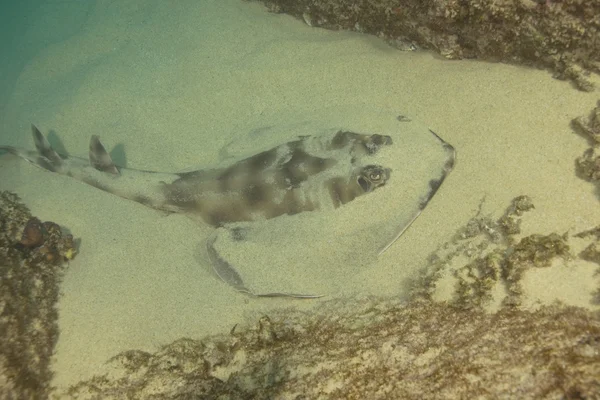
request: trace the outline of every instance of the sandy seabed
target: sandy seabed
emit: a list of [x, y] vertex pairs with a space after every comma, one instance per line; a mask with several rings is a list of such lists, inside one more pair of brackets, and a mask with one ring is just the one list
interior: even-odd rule
[[[127, 1], [73, 2], [46, 1], [31, 7], [12, 46], [4, 48], [8, 62], [2, 84], [0, 130], [2, 144], [31, 148], [29, 124], [33, 122], [73, 155], [86, 155], [90, 134], [100, 135], [118, 163], [141, 169], [172, 171], [219, 162], [220, 151], [232, 141], [266, 124], [288, 125], [318, 109], [356, 105], [395, 110], [427, 124], [458, 150], [458, 164], [427, 209], [394, 246], [368, 268], [337, 283], [334, 298], [370, 295], [403, 296], [406, 281], [423, 265], [429, 254], [475, 214], [484, 197], [483, 212], [500, 215], [513, 197], [528, 194], [537, 206], [523, 222], [523, 234], [576, 231], [594, 228], [600, 220], [598, 196], [594, 186], [576, 177], [574, 160], [588, 147], [586, 140], [572, 131], [570, 121], [594, 108], [598, 94], [577, 92], [568, 82], [553, 80], [548, 72], [513, 66], [472, 61], [448, 61], [426, 52], [399, 52], [374, 37], [315, 29], [289, 17], [267, 13], [261, 5], [234, 0], [177, 1], [131, 0]], [[253, 299], [233, 291], [215, 277], [201, 253], [202, 243], [213, 229], [177, 214], [168, 216], [70, 179], [47, 173], [9, 155], [0, 157], [0, 189], [17, 192], [36, 216], [64, 224], [83, 242], [63, 281], [54, 384], [60, 388], [91, 376], [109, 357], [128, 348], [151, 350], [183, 336], [196, 337], [223, 331], [269, 309], [291, 306], [309, 309], [320, 301], [290, 303], [284, 299]], [[529, 303], [561, 300], [570, 305], [589, 306], [597, 280], [590, 265], [574, 270], [544, 271], [528, 285]]]

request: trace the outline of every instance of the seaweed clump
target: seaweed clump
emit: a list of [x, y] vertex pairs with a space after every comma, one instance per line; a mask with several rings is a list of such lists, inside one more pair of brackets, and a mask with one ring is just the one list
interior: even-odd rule
[[482, 201], [479, 211], [464, 227], [460, 228], [451, 240], [430, 256], [429, 263], [414, 284], [413, 296], [430, 300], [435, 295], [438, 283], [444, 274], [451, 274], [456, 286], [452, 305], [467, 309], [483, 307], [491, 301], [499, 284], [504, 287], [504, 305], [521, 305], [523, 291], [520, 283], [527, 269], [549, 267], [556, 258], [568, 260], [571, 256], [567, 236], [554, 233], [548, 235], [534, 234], [518, 239], [521, 232], [521, 219], [524, 214], [535, 208], [529, 196], [517, 196], [511, 203], [502, 216], [496, 219], [482, 213]]
[[493, 291], [500, 282], [504, 285], [506, 294], [503, 300], [506, 305], [521, 305], [523, 290], [520, 283], [526, 271], [531, 268], [539, 268], [550, 267], [554, 259], [558, 258], [567, 259], [571, 257], [566, 235], [559, 235], [555, 233], [547, 235], [534, 234], [523, 238], [518, 242], [505, 248], [497, 248], [484, 256], [476, 258], [456, 271], [457, 284], [455, 304], [467, 308], [485, 306], [493, 297]]
[[57, 224], [50, 222], [43, 222], [32, 216], [26, 206], [20, 202], [18, 196], [6, 191], [0, 191], [0, 398], [46, 399], [49, 394], [51, 376], [50, 361], [59, 332], [57, 323], [58, 315], [55, 307], [59, 296], [59, 284], [64, 271], [65, 261], [72, 259], [76, 253], [75, 243], [71, 235], [63, 234], [61, 229]]
[[[562, 268], [566, 265], [575, 266], [585, 261], [600, 263], [600, 227], [572, 235], [558, 233], [521, 235], [521, 219], [524, 213], [535, 208], [529, 196], [518, 196], [512, 200], [511, 204], [500, 218], [495, 219], [481, 213], [481, 205], [479, 212], [446, 243], [430, 256], [429, 263], [413, 283], [412, 297], [420, 299], [446, 301], [454, 307], [467, 310], [474, 309], [485, 309], [489, 311], [503, 307], [521, 307], [527, 295], [522, 285], [523, 279], [529, 270], [544, 268]], [[587, 239], [587, 247], [578, 254], [572, 254], [573, 238]], [[594, 303], [600, 304], [600, 284], [594, 294], [590, 292], [590, 305]], [[441, 281], [455, 288], [448, 293], [438, 289]], [[580, 240], [575, 247], [582, 245]]]
[[[576, 237], [587, 239], [592, 239], [592, 242], [580, 252], [579, 256], [583, 259], [600, 265], [600, 226], [590, 229], [590, 230], [578, 233]], [[595, 291], [593, 300], [596, 304], [600, 304], [600, 287]], [[600, 268], [596, 270], [596, 274], [600, 276]]]
[[584, 178], [590, 181], [595, 182], [600, 181], [600, 100], [598, 106], [594, 108], [588, 117], [582, 116], [576, 118], [572, 120], [572, 125], [577, 131], [585, 136], [591, 142], [591, 147], [580, 157], [576, 161], [579, 174]]

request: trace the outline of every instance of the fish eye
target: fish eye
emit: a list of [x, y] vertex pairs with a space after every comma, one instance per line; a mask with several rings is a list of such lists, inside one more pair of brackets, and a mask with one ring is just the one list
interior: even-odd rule
[[369, 174], [369, 178], [374, 181], [379, 181], [381, 178], [381, 173], [377, 172], [372, 172]]

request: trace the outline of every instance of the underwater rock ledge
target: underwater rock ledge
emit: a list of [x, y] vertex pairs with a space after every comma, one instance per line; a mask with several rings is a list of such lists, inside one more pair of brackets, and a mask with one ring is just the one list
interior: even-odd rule
[[256, 326], [201, 340], [181, 339], [152, 354], [141, 351], [126, 351], [111, 359], [112, 372], [72, 386], [66, 397], [76, 399], [182, 399], [195, 398], [218, 399], [378, 399], [389, 398], [416, 399], [481, 398], [597, 398], [600, 394], [600, 320], [596, 314], [580, 308], [561, 306], [545, 306], [535, 312], [506, 308], [495, 314], [457, 308], [445, 303], [415, 301], [409, 304], [379, 299], [364, 299], [353, 307], [334, 302], [326, 303], [318, 315], [307, 316], [297, 312], [275, 314], [261, 319]]
[[590, 72], [600, 73], [600, 19], [600, 3], [596, 1], [564, 0], [468, 0], [464, 1], [448, 0], [415, 0], [409, 1], [383, 0], [255, 0], [264, 3], [270, 12], [290, 14], [312, 26], [335, 30], [348, 30], [375, 35], [384, 39], [392, 46], [401, 50], [430, 49], [449, 59], [475, 58], [484, 60], [526, 65], [550, 69], [556, 78], [571, 80], [578, 89], [585, 91], [593, 91], [593, 85], [587, 78]]
[[[97, 376], [72, 386], [60, 397], [76, 399], [182, 399], [195, 398], [218, 399], [426, 399], [477, 398], [600, 399], [600, 313], [587, 309], [558, 303], [525, 310], [521, 303], [526, 295], [520, 283], [524, 275], [539, 268], [578, 268], [579, 261], [587, 259], [586, 254], [571, 255], [568, 235], [557, 234], [520, 236], [521, 217], [535, 208], [529, 196], [517, 196], [497, 220], [479, 212], [431, 257], [429, 264], [411, 284], [411, 299], [367, 297], [327, 301], [309, 313], [292, 310], [277, 310], [246, 327], [234, 326], [229, 333], [200, 339], [181, 338], [153, 353], [137, 350], [126, 351], [113, 357]], [[443, 275], [454, 280], [452, 297], [444, 300], [437, 299], [436, 289]], [[594, 231], [575, 235], [597, 244], [600, 238]], [[501, 296], [494, 303], [494, 294]]]
[[64, 234], [59, 226], [52, 222], [43, 222], [32, 216], [26, 206], [22, 204], [16, 194], [0, 190], [0, 399], [47, 399], [51, 391], [50, 381], [53, 375], [50, 365], [52, 356], [59, 332], [57, 321], [58, 317], [56, 306], [59, 296], [59, 285], [65, 270], [65, 261], [72, 259], [76, 255], [75, 243], [71, 235]]

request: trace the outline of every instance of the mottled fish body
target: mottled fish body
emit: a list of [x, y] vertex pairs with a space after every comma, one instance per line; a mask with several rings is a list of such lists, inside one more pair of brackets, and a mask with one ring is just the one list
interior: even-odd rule
[[173, 182], [180, 177], [176, 174], [147, 171], [125, 168], [117, 168], [108, 153], [95, 135], [90, 138], [89, 159], [73, 156], [59, 155], [51, 146], [47, 140], [36, 127], [32, 124], [32, 134], [37, 151], [32, 151], [9, 146], [0, 146], [0, 150], [4, 150], [22, 158], [37, 166], [54, 173], [65, 175], [121, 197], [132, 200], [161, 209], [160, 205], [166, 205], [166, 197], [161, 189], [165, 182]]
[[30, 151], [8, 146], [0, 146], [4, 150], [16, 155], [46, 170], [74, 178], [102, 190], [143, 204], [159, 210], [181, 213], [200, 218], [214, 226], [222, 226], [228, 223], [273, 218], [277, 216], [340, 206], [385, 184], [390, 175], [390, 170], [376, 165], [362, 165], [358, 161], [364, 154], [373, 154], [382, 146], [391, 144], [391, 138], [383, 135], [366, 135], [340, 131], [328, 138], [306, 136], [275, 147], [224, 167], [181, 173], [168, 173], [117, 167], [97, 136], [91, 136], [88, 159], [58, 154], [38, 129], [32, 125], [32, 134], [37, 151]]
[[[391, 164], [405, 176], [392, 185], [401, 196], [388, 200], [372, 212], [388, 210], [384, 221], [374, 222], [371, 214], [366, 215], [359, 230], [368, 225], [377, 227], [373, 234], [383, 234], [387, 239], [379, 254], [395, 241], [422, 211], [454, 165], [454, 149], [430, 130], [416, 142], [411, 140], [416, 136], [402, 136], [403, 142], [392, 147], [395, 153], [379, 152], [383, 147], [392, 145], [392, 138], [388, 135], [355, 133], [348, 131], [332, 131], [315, 136], [303, 136], [240, 160], [209, 168], [189, 172], [171, 173], [148, 171], [117, 167], [97, 136], [91, 136], [88, 159], [58, 154], [38, 129], [31, 125], [36, 151], [29, 151], [10, 146], [0, 146], [0, 149], [18, 156], [45, 170], [71, 177], [105, 191], [159, 210], [185, 214], [217, 227], [206, 243], [207, 255], [216, 274], [225, 282], [240, 292], [259, 297], [279, 297], [312, 298], [321, 296], [307, 294], [276, 292], [255, 293], [246, 287], [228, 252], [219, 243], [229, 243], [237, 248], [247, 237], [247, 222], [257, 221], [255, 226], [267, 226], [260, 222], [284, 215], [291, 215], [319, 210], [326, 212], [334, 210], [386, 184], [391, 177], [391, 169], [371, 162], [376, 159]], [[406, 172], [416, 172], [427, 179], [426, 185], [406, 178]], [[405, 191], [409, 192], [410, 203], [404, 203], [402, 212], [396, 217], [397, 200], [403, 201]], [[364, 244], [355, 242], [358, 238], [345, 236], [345, 240], [361, 250]], [[345, 208], [336, 212], [354, 222], [354, 215]], [[271, 228], [274, 223], [293, 221], [281, 219], [268, 222]], [[374, 248], [353, 255], [372, 254]], [[421, 155], [418, 149], [432, 151]], [[294, 221], [306, 220], [303, 215]], [[411, 161], [413, 154], [420, 159]]]

